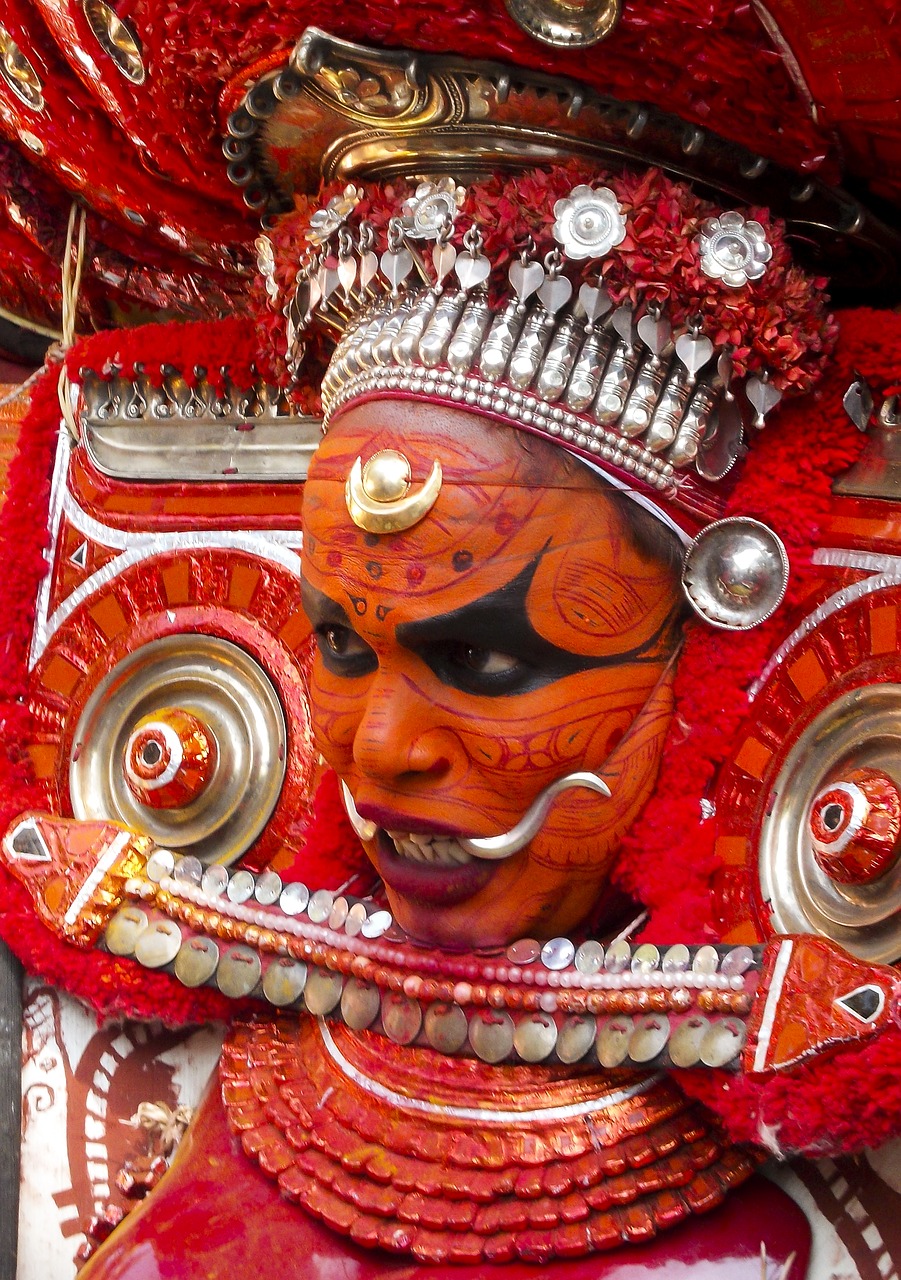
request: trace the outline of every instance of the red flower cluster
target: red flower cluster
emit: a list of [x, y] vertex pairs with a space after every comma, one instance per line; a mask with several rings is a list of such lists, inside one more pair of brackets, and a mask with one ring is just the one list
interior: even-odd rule
[[[838, 332], [823, 293], [824, 281], [811, 278], [792, 265], [783, 224], [763, 209], [750, 209], [747, 216], [762, 225], [774, 253], [762, 278], [736, 290], [703, 273], [695, 241], [705, 220], [723, 211], [696, 196], [686, 184], [672, 181], [657, 169], [615, 174], [572, 163], [515, 175], [498, 175], [469, 185], [451, 241], [462, 252], [464, 235], [471, 225], [478, 226], [492, 270], [487, 286], [494, 306], [511, 293], [506, 274], [510, 264], [526, 247], [538, 261], [557, 245], [553, 235], [555, 203], [581, 184], [612, 189], [626, 220], [626, 238], [603, 258], [566, 262], [565, 270], [575, 285], [602, 282], [615, 304], [662, 304], [675, 328], [685, 328], [693, 317], [700, 315], [704, 330], [718, 348], [730, 344], [737, 377], [766, 371], [780, 391], [808, 392], [820, 375]], [[342, 190], [334, 184], [324, 188], [317, 200], [298, 198], [295, 210], [281, 219], [272, 234], [281, 300], [291, 298], [297, 267], [311, 252], [305, 234], [313, 212]], [[349, 221], [351, 229], [367, 218], [377, 231], [377, 248], [382, 248], [388, 222], [415, 191], [414, 183], [397, 180], [383, 186], [365, 185], [361, 201]], [[285, 345], [280, 314], [267, 310], [260, 338], [283, 353]]]

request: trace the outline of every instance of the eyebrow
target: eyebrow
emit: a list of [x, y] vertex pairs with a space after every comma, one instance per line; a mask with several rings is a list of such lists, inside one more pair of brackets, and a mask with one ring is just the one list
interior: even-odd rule
[[[449, 613], [398, 625], [396, 632], [398, 642], [412, 651], [421, 653], [441, 644], [456, 643], [509, 654], [545, 671], [547, 679], [557, 679], [579, 672], [652, 659], [659, 643], [671, 630], [679, 615], [678, 605], [673, 608], [649, 637], [629, 650], [601, 656], [579, 655], [557, 647], [538, 633], [529, 619], [526, 606], [528, 592], [544, 553], [539, 553], [519, 574], [498, 589]], [[329, 624], [356, 629], [350, 615], [338, 601], [303, 580], [301, 584], [302, 605], [314, 628]]]
[[306, 579], [302, 579], [300, 590], [302, 606], [311, 622], [317, 626], [330, 623], [336, 625], [346, 626], [353, 629], [353, 624], [347, 612], [342, 605], [326, 594], [313, 587]]
[[441, 643], [459, 643], [509, 654], [552, 672], [557, 679], [569, 674], [638, 660], [655, 649], [660, 639], [672, 626], [676, 610], [671, 611], [649, 638], [629, 650], [604, 656], [579, 655], [558, 647], [539, 634], [532, 624], [527, 611], [527, 595], [542, 557], [540, 553], [511, 580], [496, 590], [449, 613], [398, 625], [396, 634], [400, 643], [411, 650], [420, 651]]

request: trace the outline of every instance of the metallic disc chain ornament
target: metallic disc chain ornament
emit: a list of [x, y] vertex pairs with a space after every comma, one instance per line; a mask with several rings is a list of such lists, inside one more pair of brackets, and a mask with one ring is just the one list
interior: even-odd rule
[[896, 961], [901, 955], [901, 865], [897, 848], [898, 763], [901, 758], [901, 684], [885, 682], [851, 690], [831, 703], [803, 732], [787, 756], [769, 792], [759, 847], [761, 889], [775, 930], [786, 933], [817, 933], [829, 938], [860, 959], [878, 963]]
[[711, 524], [695, 539], [686, 552], [682, 575], [683, 588], [692, 608], [711, 625], [729, 630], [747, 630], [762, 623], [774, 613], [784, 597], [788, 582], [789, 562], [784, 546], [776, 534], [761, 522], [745, 517], [730, 517]]
[[141, 43], [134, 29], [126, 19], [118, 15], [113, 7], [104, 0], [82, 0], [83, 11], [93, 33], [99, 44], [112, 60], [121, 74], [134, 85], [143, 85], [146, 75], [146, 68], [143, 60]]
[[355, 460], [345, 486], [345, 501], [352, 520], [360, 528], [370, 533], [385, 534], [407, 530], [424, 518], [437, 501], [442, 482], [441, 463], [436, 459], [424, 484], [418, 489], [412, 490], [412, 473], [408, 459], [397, 450], [387, 449], [373, 454], [364, 465], [360, 456]]
[[78, 819], [114, 819], [150, 836], [161, 845], [194, 855], [203, 862], [230, 863], [246, 851], [262, 832], [281, 792], [287, 751], [285, 719], [277, 693], [265, 671], [243, 649], [216, 637], [182, 634], [151, 642], [128, 655], [97, 685], [84, 710], [75, 733], [69, 779], [73, 812]]
[[590, 46], [600, 42], [613, 32], [621, 16], [621, 0], [505, 0], [507, 10], [520, 28], [540, 42], [551, 46], [577, 48]]

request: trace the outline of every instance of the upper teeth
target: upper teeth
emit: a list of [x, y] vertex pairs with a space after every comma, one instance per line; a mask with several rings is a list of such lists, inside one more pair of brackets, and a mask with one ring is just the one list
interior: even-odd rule
[[388, 833], [398, 853], [402, 856], [415, 861], [449, 865], [469, 863], [472, 856], [464, 850], [458, 841], [452, 838], [422, 833], [405, 833], [390, 831]]

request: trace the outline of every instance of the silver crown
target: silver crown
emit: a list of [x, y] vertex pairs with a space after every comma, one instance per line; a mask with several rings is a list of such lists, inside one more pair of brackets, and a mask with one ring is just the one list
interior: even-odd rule
[[[718, 514], [708, 486], [724, 477], [743, 451], [747, 428], [760, 426], [782, 395], [764, 373], [737, 384], [728, 347], [716, 349], [698, 314], [677, 331], [661, 305], [614, 306], [600, 279], [575, 285], [564, 268], [574, 262], [583, 278], [585, 260], [600, 262], [626, 238], [628, 221], [612, 190], [579, 185], [554, 205], [553, 235], [557, 246], [540, 261], [530, 245], [510, 264], [501, 301], [488, 294], [495, 273], [476, 225], [465, 232], [459, 252], [450, 240], [464, 193], [450, 178], [421, 184], [387, 225], [383, 248], [365, 219], [353, 234], [349, 225], [363, 192], [350, 185], [314, 215], [308, 234], [311, 250], [298, 272], [295, 290], [287, 308], [290, 365], [297, 371], [303, 355], [303, 338], [313, 315], [340, 337], [322, 387], [324, 424], [351, 400], [376, 394], [409, 394], [443, 399], [491, 414], [594, 458], [661, 493], [675, 493], [706, 520]], [[762, 275], [772, 254], [762, 227], [734, 212], [703, 225], [693, 243], [699, 267], [713, 291], [735, 289]], [[279, 303], [269, 242], [258, 243], [261, 266], [273, 306]]]

